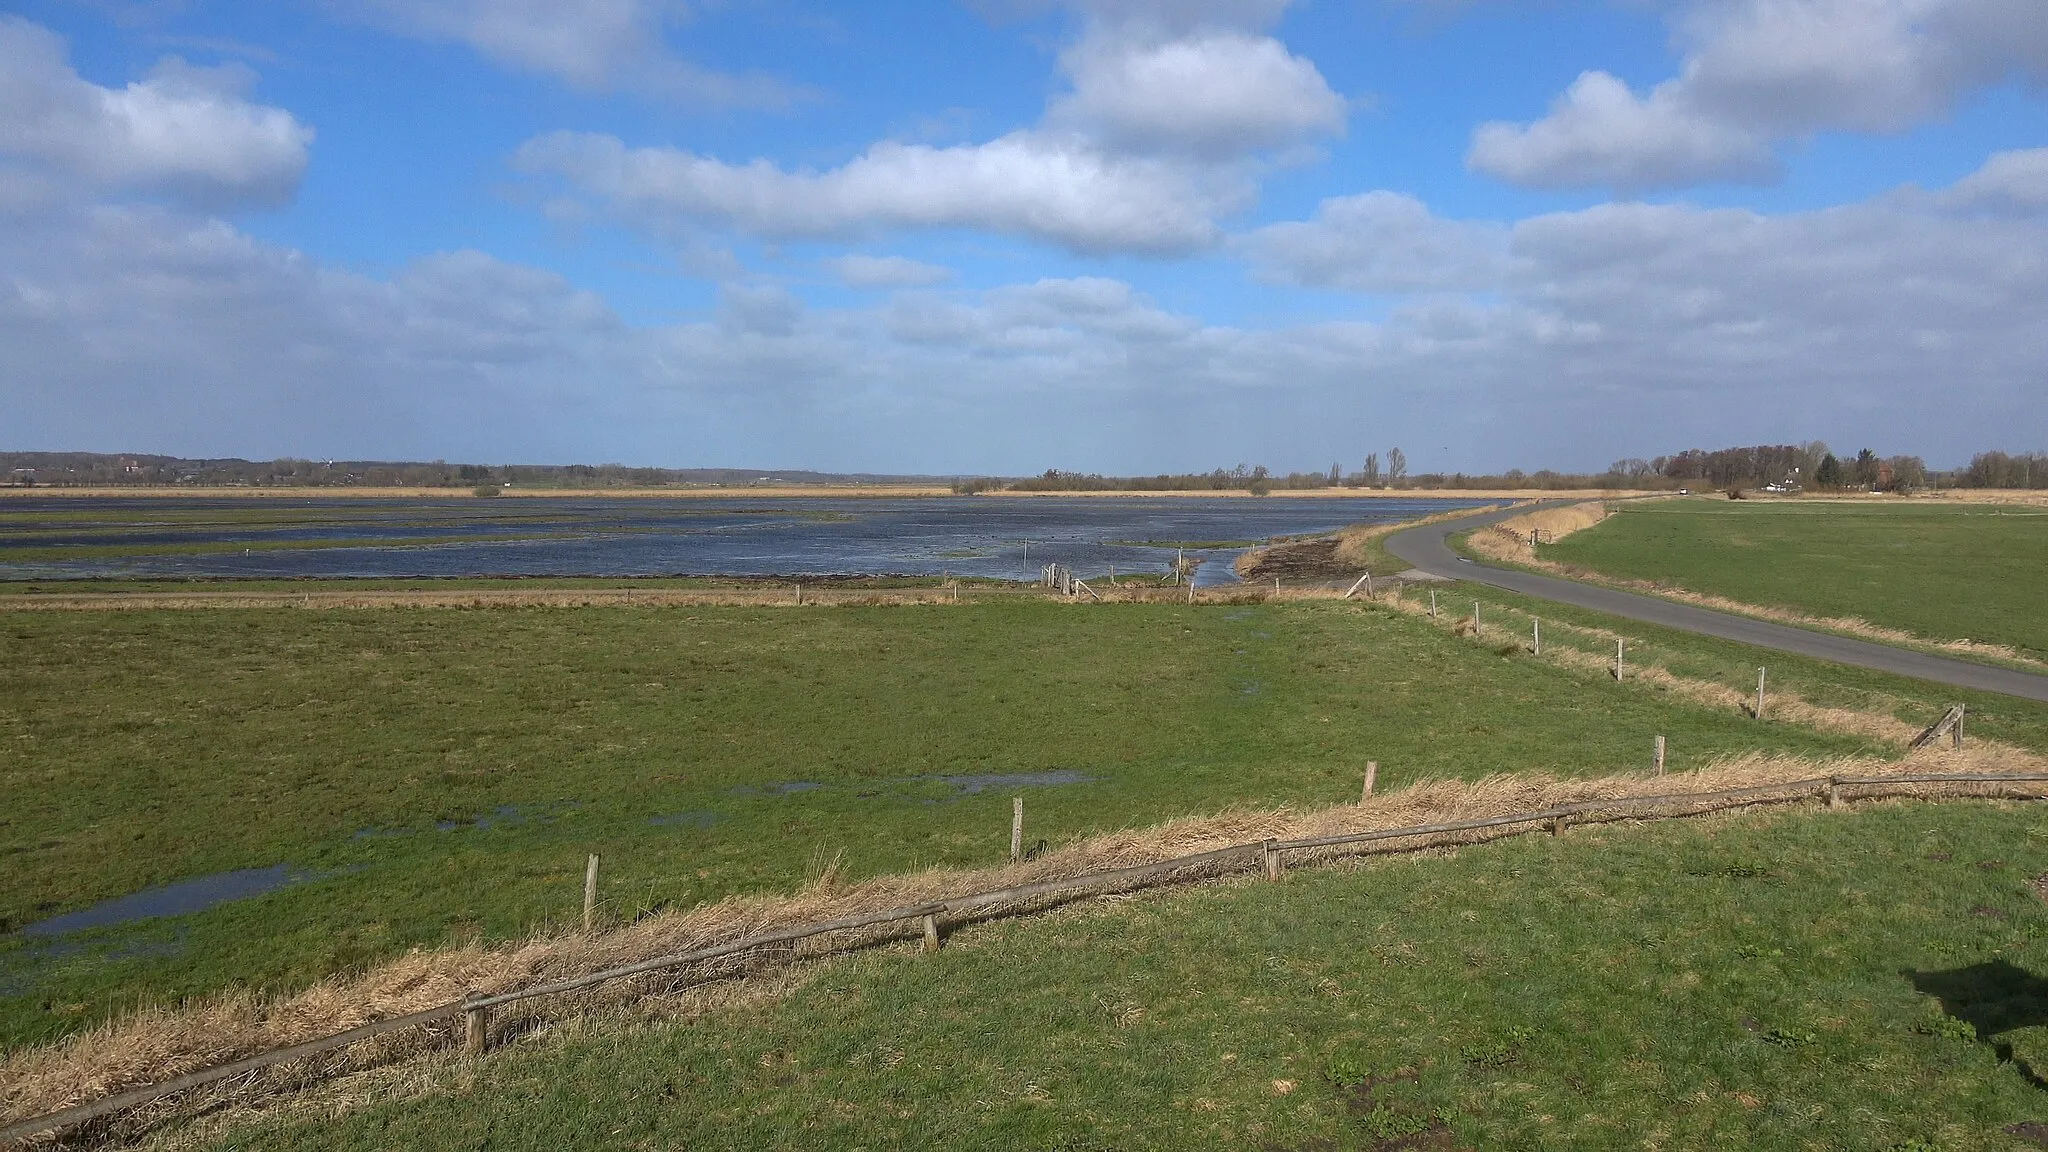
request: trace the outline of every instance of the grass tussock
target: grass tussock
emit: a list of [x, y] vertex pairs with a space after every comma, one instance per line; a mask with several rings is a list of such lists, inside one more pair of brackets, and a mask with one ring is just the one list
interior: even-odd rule
[[[1698, 771], [1661, 777], [1629, 774], [1568, 780], [1546, 775], [1498, 775], [1472, 781], [1428, 780], [1359, 804], [1308, 810], [1238, 810], [1094, 836], [1020, 864], [980, 869], [938, 869], [845, 882], [834, 860], [818, 860], [807, 888], [781, 896], [733, 896], [685, 911], [658, 913], [596, 935], [539, 936], [501, 947], [468, 946], [412, 953], [353, 978], [332, 980], [280, 1001], [226, 994], [174, 1009], [157, 1009], [105, 1024], [59, 1044], [12, 1053], [0, 1066], [0, 1121], [13, 1121], [378, 1020], [447, 1003], [472, 992], [496, 993], [733, 940], [788, 926], [1021, 884], [1147, 863], [1268, 838], [1299, 838], [1483, 818], [1589, 800], [1713, 791], [1785, 782], [1827, 774], [1888, 774], [1897, 766], [1878, 760], [1817, 760], [1758, 754], [1718, 761]], [[532, 1002], [508, 1026], [530, 1028], [540, 1019], [621, 1004], [755, 966], [873, 943], [904, 931], [898, 927], [858, 937], [819, 938], [768, 957], [757, 956], [715, 972], [667, 973], [616, 983], [591, 994]], [[446, 1046], [450, 1029], [396, 1033], [327, 1060], [322, 1068], [359, 1068], [402, 1060]], [[1924, 771], [2016, 770], [2041, 767], [2041, 760], [1980, 743], [1963, 751], [1929, 750], [1915, 755], [1911, 766]], [[213, 1094], [246, 1097], [302, 1088], [319, 1073], [302, 1067], [276, 1070]], [[1496, 829], [1382, 846], [1382, 850], [1477, 842], [1504, 834]]]

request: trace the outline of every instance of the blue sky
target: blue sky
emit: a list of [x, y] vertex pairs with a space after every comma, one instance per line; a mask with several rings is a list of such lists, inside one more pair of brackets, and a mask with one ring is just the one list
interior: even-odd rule
[[9, 5], [0, 16], [0, 405], [0, 445], [10, 448], [1000, 473], [1203, 469], [1245, 461], [1312, 470], [1402, 445], [1417, 469], [1585, 468], [1702, 445], [1816, 439], [1954, 464], [1981, 448], [2048, 444], [2048, 7], [2035, 0], [1012, 0], [844, 5], [788, 0], [308, 0], [270, 4], [50, 0]]

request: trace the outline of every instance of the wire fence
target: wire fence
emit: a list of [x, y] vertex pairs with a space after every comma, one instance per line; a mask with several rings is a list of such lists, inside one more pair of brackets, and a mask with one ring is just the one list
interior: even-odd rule
[[[1831, 808], [1917, 786], [1985, 785], [1999, 790], [1974, 798], [2043, 799], [2041, 788], [2018, 790], [2017, 785], [2048, 784], [2048, 773], [1938, 773], [1877, 776], [1826, 776], [1734, 789], [1586, 800], [1538, 810], [1470, 820], [1295, 839], [1250, 842], [1141, 865], [1083, 873], [804, 924], [494, 995], [477, 995], [230, 1062], [0, 1127], [0, 1142], [9, 1142], [90, 1123], [180, 1093], [347, 1047], [378, 1036], [463, 1017], [466, 1047], [481, 1052], [489, 1043], [491, 1010], [527, 1001], [582, 992], [632, 977], [689, 968], [827, 936], [901, 924], [890, 940], [921, 935], [927, 952], [940, 947], [944, 928], [1037, 911], [1059, 903], [1165, 885], [1198, 882], [1252, 869], [1279, 881], [1291, 854], [1319, 861], [1360, 854], [1406, 852], [1540, 831], [1561, 834], [1571, 825], [1690, 817], [1755, 805], [1821, 801]], [[873, 936], [844, 943], [826, 953], [874, 945]], [[731, 973], [703, 975], [698, 984], [731, 978]]]

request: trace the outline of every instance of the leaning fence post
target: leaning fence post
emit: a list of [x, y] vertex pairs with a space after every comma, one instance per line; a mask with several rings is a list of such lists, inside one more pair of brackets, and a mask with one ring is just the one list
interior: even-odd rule
[[1282, 876], [1282, 860], [1279, 852], [1275, 847], [1275, 839], [1267, 838], [1261, 846], [1261, 856], [1266, 879], [1270, 882], [1278, 882]]
[[583, 913], [583, 930], [587, 935], [593, 931], [597, 891], [597, 881], [600, 857], [596, 854], [590, 854], [587, 861], [584, 888]]
[[1654, 751], [1653, 756], [1655, 774], [1659, 776], [1664, 774], [1666, 754], [1666, 737], [1660, 734], [1654, 737]]
[[1374, 793], [1378, 766], [1376, 761], [1368, 761], [1365, 772], [1361, 799], [1361, 803], [1371, 798]]
[[1013, 798], [1013, 816], [1011, 832], [1010, 857], [1013, 864], [1021, 861], [1023, 833], [1024, 798], [1020, 795]]
[[926, 953], [934, 953], [941, 949], [941, 941], [935, 914], [928, 914], [922, 916], [921, 921], [922, 939], [921, 950]]
[[1754, 712], [1754, 718], [1760, 721], [1764, 718], [1765, 704], [1766, 667], [1759, 667]]
[[[486, 1049], [488, 1041], [489, 1021], [489, 1008], [482, 1006], [466, 1008], [464, 1012], [465, 1031], [464, 1048], [471, 1053], [481, 1053]], [[473, 992], [467, 998], [473, 1000], [480, 998], [480, 994]]]

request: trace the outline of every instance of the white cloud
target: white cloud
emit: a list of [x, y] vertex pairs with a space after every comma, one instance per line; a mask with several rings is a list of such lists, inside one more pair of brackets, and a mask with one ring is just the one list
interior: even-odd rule
[[2048, 211], [2048, 148], [2002, 152], [1994, 155], [1980, 169], [1956, 184], [1949, 194], [1949, 201], [1962, 206], [2022, 211]]
[[1891, 132], [1908, 128], [1946, 112], [1960, 97], [2016, 74], [2048, 80], [2048, 6], [2037, 0], [1693, 0], [1678, 18], [1674, 37], [1684, 54], [1678, 75], [1639, 95], [1607, 72], [1589, 71], [1555, 102], [1547, 117], [1529, 124], [1489, 123], [1475, 131], [1468, 166], [1518, 184], [1537, 187], [1604, 185], [1632, 189], [1767, 178], [1775, 172], [1774, 144], [1828, 130]]
[[313, 131], [284, 110], [250, 103], [244, 96], [255, 76], [240, 65], [198, 69], [173, 56], [159, 63], [146, 78], [119, 88], [104, 88], [80, 78], [67, 61], [63, 41], [45, 28], [17, 17], [0, 17], [0, 207], [15, 211], [52, 200], [119, 190], [155, 191], [206, 205], [274, 204], [291, 198], [304, 171]]
[[1097, 31], [1067, 51], [1061, 59], [1074, 91], [1052, 103], [1048, 122], [1087, 133], [1109, 149], [1129, 152], [1180, 151], [1213, 158], [1228, 158], [1292, 145], [1301, 140], [1343, 131], [1346, 102], [1331, 90], [1313, 63], [1291, 53], [1275, 38], [1225, 31], [1206, 31], [1157, 42]]
[[1095, 5], [1081, 38], [1059, 57], [1073, 87], [1051, 100], [1042, 123], [978, 143], [943, 146], [882, 140], [835, 169], [794, 171], [761, 158], [742, 164], [672, 147], [630, 147], [615, 135], [555, 133], [527, 141], [513, 161], [528, 172], [552, 176], [636, 223], [667, 235], [703, 228], [730, 228], [765, 237], [850, 237], [912, 228], [971, 229], [1032, 238], [1082, 252], [1170, 253], [1208, 247], [1222, 236], [1217, 221], [1254, 203], [1261, 168], [1273, 155], [1343, 130], [1346, 107], [1312, 64], [1271, 38], [1208, 23], [1204, 15], [1247, 16], [1232, 5]]
[[1498, 286], [1506, 270], [1508, 229], [1495, 225], [1444, 220], [1415, 197], [1384, 191], [1324, 200], [1311, 221], [1281, 223], [1259, 229], [1242, 239], [1240, 246], [1264, 278], [1295, 284], [1379, 293], [1427, 291], [1487, 290]]
[[555, 133], [525, 143], [514, 160], [525, 171], [559, 176], [632, 219], [658, 225], [677, 220], [724, 225], [769, 238], [851, 236], [902, 228], [967, 228], [1040, 238], [1082, 251], [1179, 251], [1211, 244], [1219, 234], [1213, 218], [1246, 205], [1251, 195], [1242, 177], [1195, 172], [1161, 159], [1108, 155], [1051, 133], [1018, 132], [982, 144], [947, 147], [880, 142], [841, 167], [821, 172], [789, 171], [761, 160], [739, 166], [671, 147], [629, 148], [614, 136]]
[[525, 72], [555, 77], [584, 90], [627, 89], [724, 105], [777, 107], [789, 103], [800, 92], [770, 77], [722, 73], [684, 61], [667, 50], [666, 29], [691, 18], [692, 6], [679, 0], [338, 0], [345, 11], [401, 34], [426, 40], [465, 43], [489, 59]]
[[[1304, 468], [1401, 443], [1418, 469], [1588, 465], [1692, 445], [1823, 436], [1955, 462], [1989, 443], [2048, 444], [2048, 411], [2039, 402], [2048, 350], [2048, 212], [1984, 198], [2028, 191], [2037, 155], [2001, 155], [1949, 190], [1899, 192], [1828, 211], [1781, 214], [1615, 204], [1516, 222], [1502, 241], [1497, 226], [1435, 219], [1402, 196], [1333, 200], [1309, 223], [1363, 265], [1296, 270], [1374, 291], [1399, 281], [1432, 291], [1383, 318], [1243, 327], [1203, 322], [1112, 278], [1050, 279], [982, 291], [940, 287], [896, 292], [871, 307], [817, 309], [785, 289], [732, 284], [708, 314], [668, 325], [634, 326], [557, 275], [462, 251], [427, 258], [384, 280], [343, 272], [215, 223], [143, 206], [60, 211], [0, 235], [0, 404], [16, 442], [210, 454], [708, 462], [791, 460], [832, 468], [1034, 471], [1049, 465], [1146, 471], [1249, 460]], [[1433, 262], [1456, 265], [1479, 251], [1499, 274], [1482, 293], [1447, 296], [1428, 283]], [[1402, 233], [1476, 241], [1437, 258]]]
[[949, 281], [953, 276], [952, 269], [899, 256], [873, 256], [862, 254], [850, 254], [826, 261], [827, 266], [850, 288], [887, 288], [929, 286]]

